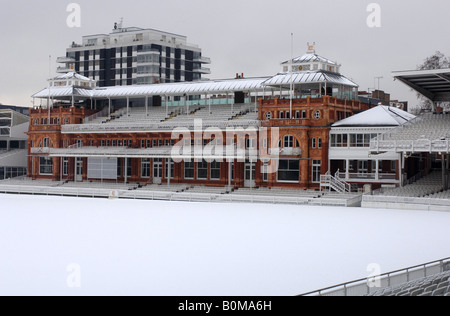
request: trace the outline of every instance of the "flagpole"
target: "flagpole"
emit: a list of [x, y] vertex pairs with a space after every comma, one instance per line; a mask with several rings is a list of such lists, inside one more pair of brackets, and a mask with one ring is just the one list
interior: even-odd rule
[[292, 118], [293, 108], [293, 53], [294, 33], [291, 33], [291, 52], [290, 79], [290, 112], [289, 116], [290, 120]]
[[51, 83], [50, 78], [51, 80], [51, 55], [49, 55], [49, 69], [48, 86], [48, 105], [47, 103], [48, 109], [48, 124], [52, 123], [51, 122], [51, 118], [50, 103], [50, 99]]

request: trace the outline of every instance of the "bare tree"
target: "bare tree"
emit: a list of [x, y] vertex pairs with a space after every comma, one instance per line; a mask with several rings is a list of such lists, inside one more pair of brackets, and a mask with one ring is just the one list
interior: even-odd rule
[[[417, 70], [428, 70], [443, 69], [450, 68], [450, 60], [443, 54], [439, 51], [436, 51], [433, 55], [425, 59], [423, 63], [417, 66]], [[417, 112], [422, 112], [426, 110], [433, 110], [433, 102], [426, 98], [421, 94], [417, 92], [417, 96], [421, 101], [417, 110]], [[440, 102], [436, 105], [445, 109], [450, 108], [450, 102]]]

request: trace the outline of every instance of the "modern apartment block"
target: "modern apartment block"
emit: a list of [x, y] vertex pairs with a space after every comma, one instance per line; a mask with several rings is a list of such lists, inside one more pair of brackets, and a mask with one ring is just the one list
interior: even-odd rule
[[111, 34], [104, 34], [84, 36], [81, 44], [73, 43], [67, 50], [65, 57], [58, 57], [57, 62], [64, 65], [57, 68], [57, 73], [65, 73], [73, 71], [98, 82], [98, 87], [134, 85], [160, 83], [166, 83], [202, 80], [202, 75], [211, 74], [210, 69], [204, 66], [211, 63], [210, 58], [202, 56], [202, 49], [196, 45], [188, 44], [186, 36], [150, 29], [145, 29], [134, 27], [123, 28], [120, 23], [116, 23]]
[[28, 131], [29, 121], [28, 116], [22, 114], [12, 109], [23, 109], [23, 108], [11, 106], [12, 107], [2, 106], [0, 108], [0, 180], [2, 180], [26, 175], [27, 171], [27, 137], [26, 132]]

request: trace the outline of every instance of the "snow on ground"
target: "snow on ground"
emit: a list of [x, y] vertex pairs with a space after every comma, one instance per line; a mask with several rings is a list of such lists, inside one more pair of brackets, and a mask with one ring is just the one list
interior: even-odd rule
[[377, 263], [386, 272], [450, 256], [450, 244], [448, 240], [450, 213], [301, 206], [246, 204], [220, 204], [71, 198], [0, 195], [0, 295], [213, 295], [293, 295], [368, 276], [367, 265]]

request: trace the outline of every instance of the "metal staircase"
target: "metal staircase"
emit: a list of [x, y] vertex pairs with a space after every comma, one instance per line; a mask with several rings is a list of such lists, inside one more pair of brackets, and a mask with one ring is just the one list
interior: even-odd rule
[[334, 176], [330, 174], [330, 172], [325, 173], [327, 174], [321, 175], [320, 187], [322, 191], [324, 187], [329, 189], [327, 190], [333, 190], [337, 192], [344, 193], [352, 192], [351, 191], [351, 185], [348, 183], [340, 179], [338, 175], [339, 172]]

